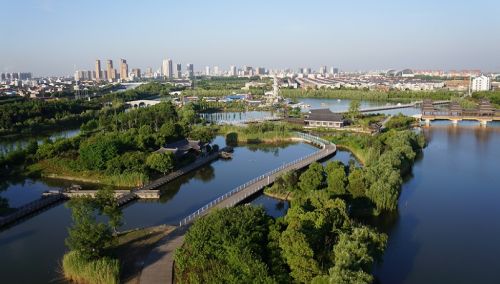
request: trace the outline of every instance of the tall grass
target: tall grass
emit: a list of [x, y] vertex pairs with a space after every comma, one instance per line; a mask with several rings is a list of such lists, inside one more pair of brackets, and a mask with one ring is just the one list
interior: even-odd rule
[[89, 261], [85, 259], [76, 251], [70, 251], [64, 255], [62, 263], [63, 271], [65, 278], [76, 283], [105, 284], [112, 284], [119, 283], [120, 265], [118, 260], [106, 257], [96, 260]]

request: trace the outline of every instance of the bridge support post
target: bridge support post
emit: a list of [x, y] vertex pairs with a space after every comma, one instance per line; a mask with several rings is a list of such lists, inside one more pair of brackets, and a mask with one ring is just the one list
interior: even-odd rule
[[487, 122], [489, 121], [486, 120], [479, 120], [481, 126], [486, 127], [487, 126]]
[[430, 119], [425, 119], [425, 124], [426, 126], [430, 126]]
[[458, 124], [458, 120], [452, 120], [452, 122], [453, 126], [457, 126]]

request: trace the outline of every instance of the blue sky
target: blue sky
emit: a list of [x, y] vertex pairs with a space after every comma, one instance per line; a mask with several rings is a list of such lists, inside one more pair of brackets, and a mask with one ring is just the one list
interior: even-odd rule
[[96, 58], [116, 60], [126, 57], [130, 67], [159, 67], [163, 58], [170, 57], [176, 63], [195, 63], [195, 69], [200, 70], [206, 65], [218, 65], [225, 68], [232, 64], [241, 65], [296, 68], [302, 66], [317, 69], [320, 65], [337, 66], [343, 70], [356, 70], [401, 68], [438, 69], [481, 69], [485, 71], [500, 71], [500, 0], [471, 1], [433, 0], [406, 1], [372, 0], [332, 1], [254, 0], [250, 1], [222, 0], [172, 0], [168, 1], [96, 0], [77, 1], [69, 0], [0, 0], [0, 71], [31, 71], [38, 75], [57, 75], [72, 74], [75, 69], [91, 69]]

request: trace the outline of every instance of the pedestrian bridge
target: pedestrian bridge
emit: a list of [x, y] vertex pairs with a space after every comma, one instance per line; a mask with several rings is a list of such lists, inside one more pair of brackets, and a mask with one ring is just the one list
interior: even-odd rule
[[318, 137], [303, 133], [296, 133], [295, 139], [305, 141], [318, 146], [320, 150], [291, 162], [283, 165], [269, 172], [255, 178], [237, 187], [200, 208], [180, 221], [178, 227], [162, 240], [156, 247], [152, 249], [145, 262], [140, 276], [139, 283], [173, 283], [173, 268], [174, 261], [173, 256], [176, 249], [181, 247], [184, 241], [184, 237], [190, 226], [195, 220], [207, 214], [215, 209], [232, 207], [244, 201], [275, 181], [277, 177], [288, 171], [300, 169], [306, 167], [312, 163], [323, 159], [332, 155], [336, 152], [336, 145], [329, 142]]
[[161, 101], [153, 100], [136, 100], [132, 101], [126, 102], [126, 104], [131, 106], [135, 108], [152, 106], [157, 104], [161, 103]]

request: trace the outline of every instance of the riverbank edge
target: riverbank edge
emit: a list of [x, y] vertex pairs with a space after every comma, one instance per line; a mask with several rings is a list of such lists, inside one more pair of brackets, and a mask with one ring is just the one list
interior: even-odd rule
[[[108, 248], [110, 256], [107, 257], [107, 265], [111, 265], [111, 261], [118, 261], [120, 267], [119, 271], [119, 275], [108, 275], [107, 279], [113, 279], [118, 278], [120, 283], [139, 283], [139, 278], [143, 269], [144, 261], [156, 244], [170, 234], [175, 230], [175, 226], [162, 225], [130, 229], [125, 231], [119, 232], [113, 237], [116, 244]], [[65, 266], [61, 265], [61, 273], [63, 278], [74, 283], [93, 283], [92, 279], [88, 279], [84, 272], [86, 268], [82, 267], [81, 270], [69, 272], [65, 270]], [[62, 259], [62, 263], [64, 263], [64, 259], [68, 257], [72, 252], [67, 250]], [[91, 261], [88, 265], [94, 265]], [[82, 273], [82, 275], [78, 274], [78, 271]]]

